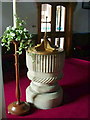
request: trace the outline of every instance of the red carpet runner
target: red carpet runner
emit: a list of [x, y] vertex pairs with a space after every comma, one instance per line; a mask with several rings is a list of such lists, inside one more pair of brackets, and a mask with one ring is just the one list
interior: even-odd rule
[[[89, 62], [87, 61], [71, 58], [65, 60], [65, 63], [63, 71], [64, 75], [62, 80], [58, 82], [60, 83], [63, 88], [64, 92], [64, 97], [62, 105], [58, 107], [52, 109], [46, 110], [42, 110], [34, 108], [31, 109], [29, 114], [25, 116], [19, 116], [9, 115], [7, 112], [7, 107], [11, 102], [16, 101], [15, 94], [15, 76], [13, 72], [9, 72], [4, 75], [4, 88], [5, 94], [6, 110], [6, 114], [7, 118], [42, 118], [88, 118], [88, 68]], [[25, 102], [25, 92], [26, 88], [29, 84], [30, 82], [27, 77], [26, 75], [26, 71], [25, 70], [21, 70], [20, 73], [20, 82], [22, 94], [21, 93], [21, 98], [22, 102], [24, 100]]]

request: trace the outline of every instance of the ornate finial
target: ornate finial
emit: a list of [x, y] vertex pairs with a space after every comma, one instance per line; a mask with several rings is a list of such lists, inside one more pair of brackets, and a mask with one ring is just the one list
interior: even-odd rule
[[45, 32], [42, 43], [37, 45], [36, 47], [35, 45], [35, 50], [38, 52], [43, 52], [43, 54], [54, 52], [58, 51], [56, 49], [56, 48], [51, 47], [50, 42], [47, 37], [47, 33]]
[[56, 48], [51, 47], [50, 42], [47, 37], [47, 20], [48, 16], [46, 16], [46, 30], [44, 34], [43, 40], [41, 44], [38, 44], [37, 47], [36, 45], [34, 49], [38, 52], [39, 50], [39, 52], [43, 52], [45, 54], [46, 53], [50, 53], [56, 51], [57, 51]]
[[48, 16], [46, 16], [46, 34], [47, 32], [47, 20]]
[[36, 44], [38, 45], [34, 47], [32, 51], [37, 52], [39, 53], [37, 54], [53, 54], [53, 53], [58, 51], [56, 48], [52, 47], [50, 41], [48, 40], [47, 33], [47, 19], [48, 17], [46, 15], [46, 30], [44, 34], [43, 41], [42, 40], [41, 44]]

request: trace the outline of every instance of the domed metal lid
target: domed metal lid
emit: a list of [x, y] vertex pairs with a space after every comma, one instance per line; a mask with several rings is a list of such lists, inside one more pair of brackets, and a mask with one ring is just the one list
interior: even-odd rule
[[65, 51], [63, 49], [55, 47], [53, 47], [47, 37], [47, 33], [45, 32], [44, 38], [42, 42], [43, 43], [37, 44], [38, 45], [32, 48], [33, 49], [28, 49], [28, 52], [32, 53], [45, 55], [50, 54], [55, 54]]
[[36, 44], [38, 45], [32, 48], [33, 49], [28, 49], [28, 52], [36, 54], [40, 54], [44, 55], [51, 54], [55, 54], [65, 51], [63, 49], [55, 47], [54, 45], [53, 47], [47, 37], [47, 16], [46, 18], [46, 31], [44, 35], [43, 41], [39, 44]]

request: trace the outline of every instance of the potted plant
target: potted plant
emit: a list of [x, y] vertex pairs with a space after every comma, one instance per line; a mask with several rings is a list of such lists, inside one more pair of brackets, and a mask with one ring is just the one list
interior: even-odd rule
[[18, 55], [22, 54], [22, 50], [25, 49], [25, 50], [29, 48], [28, 47], [32, 48], [30, 47], [34, 46], [35, 42], [33, 39], [32, 41], [32, 39], [34, 35], [29, 33], [29, 31], [23, 26], [26, 24], [24, 20], [20, 20], [20, 18], [18, 17], [16, 17], [17, 19], [16, 18], [17, 26], [16, 28], [10, 26], [6, 28], [5, 32], [4, 33], [1, 38], [2, 40], [1, 41], [1, 45], [6, 47], [8, 52], [10, 49], [10, 47], [11, 43], [15, 43], [13, 42], [19, 43], [18, 49], [17, 52], [18, 53], [20, 54]]
[[29, 104], [26, 102], [21, 102], [20, 99], [20, 92], [19, 77], [19, 55], [22, 54], [22, 50], [25, 49], [25, 50], [29, 48], [27, 47], [32, 48], [30, 47], [34, 46], [34, 40], [32, 40], [33, 36], [33, 35], [28, 32], [28, 31], [24, 26], [25, 22], [24, 20], [20, 20], [20, 18], [16, 17], [17, 28], [16, 26], [16, 28], [14, 27], [10, 27], [12, 26], [7, 27], [4, 33], [1, 38], [1, 45], [6, 47], [8, 52], [10, 50], [10, 46], [13, 42], [15, 49], [15, 62], [16, 78], [16, 95], [17, 101], [12, 103], [8, 106], [8, 113], [14, 114], [17, 115], [22, 115], [28, 112], [30, 108]]

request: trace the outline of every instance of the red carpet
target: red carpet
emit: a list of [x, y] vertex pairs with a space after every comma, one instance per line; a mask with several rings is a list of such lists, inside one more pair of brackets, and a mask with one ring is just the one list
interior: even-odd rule
[[[31, 109], [30, 114], [29, 114], [25, 116], [19, 116], [9, 115], [7, 112], [7, 107], [11, 102], [16, 101], [15, 94], [15, 76], [13, 72], [11, 72], [5, 73], [4, 78], [4, 88], [5, 92], [6, 110], [6, 114], [7, 118], [42, 118], [88, 118], [88, 70], [89, 62], [87, 61], [71, 58], [67, 59], [65, 61], [64, 70], [63, 68], [64, 74], [63, 78], [60, 82], [59, 80], [59, 84], [63, 87], [64, 92], [64, 96], [63, 103], [61, 106], [51, 109], [47, 110], [42, 110], [34, 108]], [[20, 82], [22, 94], [21, 97], [22, 102], [24, 100], [25, 102], [25, 92], [26, 88], [29, 84], [29, 82], [30, 82], [26, 76], [26, 72], [25, 70], [21, 70], [20, 73]]]

